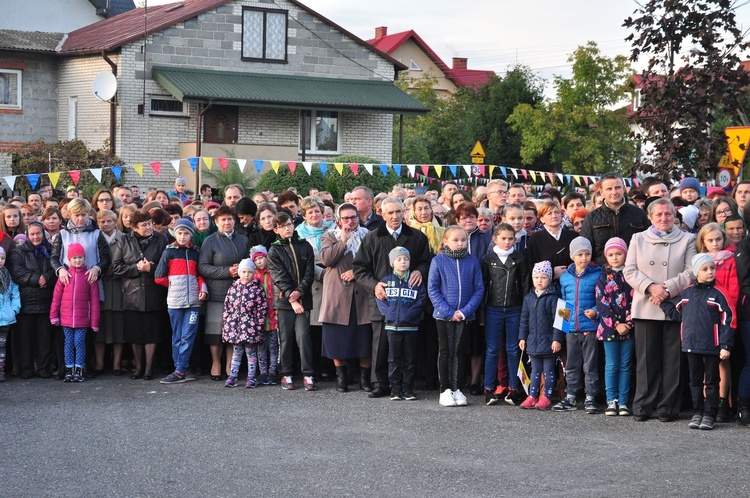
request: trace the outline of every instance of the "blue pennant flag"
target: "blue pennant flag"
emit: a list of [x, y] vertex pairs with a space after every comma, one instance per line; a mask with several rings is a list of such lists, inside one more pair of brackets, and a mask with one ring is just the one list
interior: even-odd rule
[[457, 166], [455, 165], [448, 165], [449, 169], [454, 178], [458, 177], [457, 176]]
[[323, 163], [318, 163], [318, 165], [320, 169], [323, 176], [326, 176], [328, 167], [328, 163], [322, 162]]
[[117, 181], [120, 181], [122, 170], [122, 166], [114, 166], [110, 168], [111, 171], [114, 175]]
[[500, 166], [500, 169], [502, 174], [506, 179], [507, 177], [507, 170], [505, 166]]
[[263, 165], [263, 160], [256, 160], [258, 159], [252, 161], [254, 162], [256, 168], [257, 174], [260, 175]]
[[568, 184], [572, 183], [571, 182], [571, 176], [570, 174], [566, 174], [565, 177]]
[[199, 158], [197, 157], [190, 157], [192, 158], [188, 158], [188, 161], [192, 171], [195, 172], [197, 168], [199, 160]]
[[31, 190], [35, 190], [38, 184], [40, 178], [40, 174], [29, 174], [28, 173], [27, 178], [31, 186]]
[[387, 176], [388, 170], [388, 165], [386, 164], [380, 164], [379, 167], [383, 175], [383, 176]]
[[400, 164], [394, 164], [393, 167], [394, 171], [396, 172], [397, 176], [401, 177], [402, 165]]

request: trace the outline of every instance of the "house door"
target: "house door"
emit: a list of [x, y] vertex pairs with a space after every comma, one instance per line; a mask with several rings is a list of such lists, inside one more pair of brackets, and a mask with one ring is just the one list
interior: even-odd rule
[[233, 144], [237, 143], [238, 123], [238, 107], [234, 106], [212, 106], [204, 113], [204, 135], [203, 140], [205, 143], [228, 144]]

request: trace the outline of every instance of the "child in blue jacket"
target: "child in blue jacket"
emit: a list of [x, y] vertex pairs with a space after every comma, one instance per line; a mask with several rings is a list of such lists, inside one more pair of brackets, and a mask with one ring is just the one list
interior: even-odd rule
[[429, 272], [428, 285], [428, 295], [434, 307], [439, 346], [438, 365], [438, 373], [441, 393], [439, 403], [443, 406], [464, 406], [468, 404], [465, 395], [460, 391], [466, 382], [460, 357], [462, 332], [466, 322], [474, 320], [484, 295], [484, 287], [479, 260], [468, 252], [468, 237], [466, 231], [458, 226], [449, 226], [444, 233], [441, 252], [432, 260]]
[[389, 379], [391, 386], [391, 400], [404, 400], [412, 401], [417, 399], [413, 392], [413, 386], [417, 349], [417, 334], [426, 302], [426, 292], [424, 283], [415, 288], [409, 284], [410, 270], [410, 254], [407, 248], [398, 246], [389, 252], [389, 260], [394, 272], [380, 280], [385, 284], [386, 299], [376, 301], [383, 316], [389, 344]]
[[0, 247], [0, 382], [5, 382], [5, 367], [6, 343], [10, 325], [16, 323], [16, 316], [20, 311], [21, 307], [19, 287], [11, 280], [9, 270], [5, 267], [6, 255], [4, 248]]
[[584, 408], [588, 414], [600, 413], [593, 398], [597, 392], [599, 380], [598, 369], [598, 345], [596, 336], [597, 322], [596, 286], [602, 269], [592, 262], [592, 247], [590, 241], [584, 237], [577, 237], [569, 244], [570, 256], [573, 262], [560, 277], [560, 283], [563, 300], [575, 307], [571, 315], [570, 330], [566, 336], [567, 356], [565, 371], [567, 384], [566, 397], [553, 407], [553, 411], [567, 411], [576, 410], [576, 393], [580, 386], [581, 370], [585, 376], [585, 397]]

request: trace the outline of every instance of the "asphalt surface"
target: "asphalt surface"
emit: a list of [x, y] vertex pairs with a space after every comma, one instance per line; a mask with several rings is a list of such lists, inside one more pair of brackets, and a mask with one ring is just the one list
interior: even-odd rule
[[363, 392], [336, 393], [333, 383], [322, 383], [317, 392], [284, 391], [278, 386], [228, 389], [206, 377], [181, 385], [159, 385], [158, 380], [146, 381], [106, 375], [71, 385], [52, 380], [14, 378], [0, 385], [0, 490], [2, 496], [328, 496], [504, 496], [516, 495], [635, 496], [645, 495], [686, 496], [750, 495], [750, 431], [735, 424], [718, 424], [714, 431], [689, 430], [687, 412], [676, 423], [636, 422], [631, 418], [587, 415], [582, 411], [563, 413], [528, 411], [506, 405], [486, 407], [482, 398], [469, 396], [469, 407], [446, 408], [438, 405], [438, 392], [417, 391], [418, 401], [369, 400]]

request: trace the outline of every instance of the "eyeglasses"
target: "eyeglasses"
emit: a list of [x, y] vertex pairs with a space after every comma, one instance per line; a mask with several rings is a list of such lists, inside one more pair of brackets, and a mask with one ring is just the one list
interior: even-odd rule
[[114, 201], [110, 198], [101, 198], [97, 199], [97, 202], [112, 202]]
[[487, 193], [487, 195], [498, 194], [502, 196], [504, 195], [506, 196], [508, 195], [508, 191], [506, 190], [495, 190], [497, 191], [492, 191]]
[[276, 228], [287, 228], [295, 226], [293, 225], [295, 224], [291, 221], [288, 222], [282, 225], [277, 226]]
[[357, 220], [358, 216], [356, 215], [348, 217], [340, 217], [340, 220], [343, 221], [352, 221]]
[[731, 208], [728, 208], [720, 211], [716, 211], [716, 213], [714, 213], [718, 216], [719, 215], [728, 216], [732, 214], [732, 212]]

